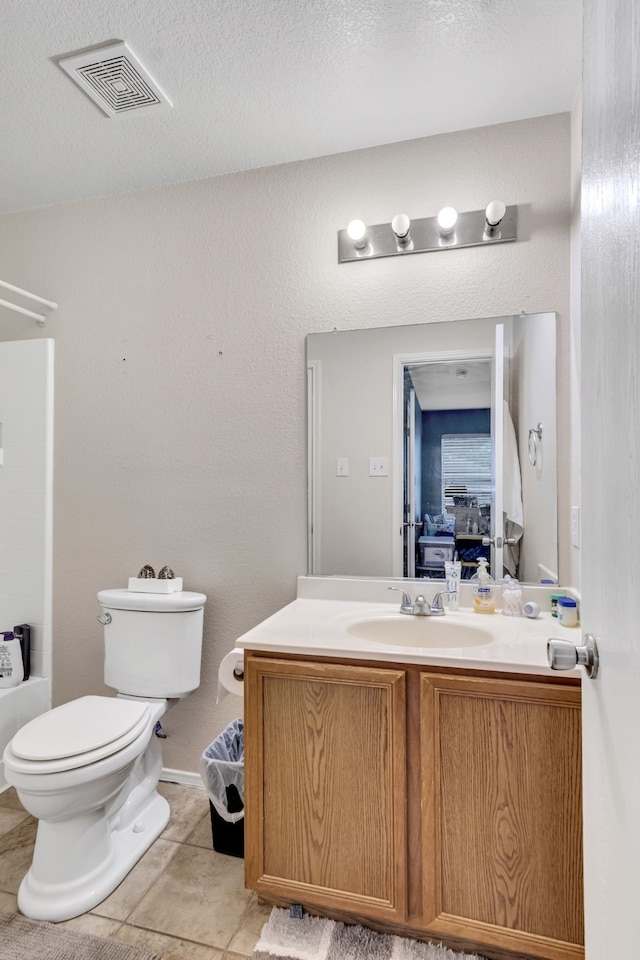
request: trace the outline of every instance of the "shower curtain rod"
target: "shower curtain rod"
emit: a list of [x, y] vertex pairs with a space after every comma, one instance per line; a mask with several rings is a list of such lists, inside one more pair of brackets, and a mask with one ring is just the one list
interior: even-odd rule
[[[18, 287], [1, 280], [0, 281], [0, 286], [8, 290], [44, 305], [54, 311], [57, 307], [57, 303], [38, 296]], [[34, 312], [4, 299], [0, 298], [0, 305], [26, 316], [36, 320], [39, 326], [44, 326], [47, 321], [47, 317], [43, 314]]]

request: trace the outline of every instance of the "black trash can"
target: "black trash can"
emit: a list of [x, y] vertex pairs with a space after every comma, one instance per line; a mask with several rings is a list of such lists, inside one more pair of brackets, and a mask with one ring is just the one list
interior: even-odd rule
[[201, 775], [209, 796], [213, 849], [217, 852], [236, 857], [244, 858], [244, 726], [242, 718], [237, 718], [204, 750], [201, 760]]

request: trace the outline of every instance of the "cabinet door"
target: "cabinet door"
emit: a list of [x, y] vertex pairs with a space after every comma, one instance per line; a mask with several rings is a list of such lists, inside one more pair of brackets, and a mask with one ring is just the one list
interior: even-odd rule
[[583, 938], [580, 687], [534, 682], [421, 674], [421, 741], [424, 764], [423, 791], [423, 894], [425, 927], [439, 934], [551, 960], [576, 960], [584, 955]]
[[333, 908], [371, 918], [402, 921], [406, 913], [405, 673], [398, 670], [283, 660], [248, 656], [245, 678], [245, 779], [246, 789], [245, 842], [245, 878], [248, 886], [264, 894], [320, 908]]

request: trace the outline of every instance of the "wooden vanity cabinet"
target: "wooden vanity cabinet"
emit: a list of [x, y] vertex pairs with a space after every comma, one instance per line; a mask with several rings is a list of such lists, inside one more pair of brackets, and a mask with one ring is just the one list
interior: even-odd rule
[[553, 960], [578, 960], [584, 956], [582, 843], [580, 686], [571, 684], [531, 679], [503, 679], [424, 672], [420, 676], [422, 775], [422, 866], [423, 924], [432, 934], [476, 944], [481, 953], [489, 948]]
[[247, 885], [277, 903], [303, 903], [308, 909], [398, 933], [435, 940], [491, 958], [534, 957], [549, 960], [583, 959], [580, 698], [579, 682], [490, 675], [406, 665], [321, 661], [247, 653], [245, 676], [245, 875]]
[[267, 895], [326, 909], [347, 910], [363, 917], [400, 923], [406, 920], [406, 755], [405, 674], [403, 670], [247, 656], [245, 667], [245, 870], [247, 886]]

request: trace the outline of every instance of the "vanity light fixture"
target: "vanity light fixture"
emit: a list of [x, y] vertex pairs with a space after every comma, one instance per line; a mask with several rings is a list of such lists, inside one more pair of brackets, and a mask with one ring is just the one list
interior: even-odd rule
[[444, 239], [449, 239], [454, 234], [456, 223], [458, 218], [458, 214], [455, 208], [449, 206], [441, 209], [438, 214], [437, 219], [440, 235]]
[[402, 247], [406, 247], [411, 241], [410, 231], [411, 223], [410, 218], [405, 214], [396, 214], [391, 221], [391, 227], [396, 239], [397, 244]]
[[338, 263], [442, 250], [509, 242], [517, 239], [518, 208], [496, 200], [489, 203], [485, 209], [458, 213], [452, 206], [442, 208], [437, 216], [411, 220], [407, 214], [396, 214], [390, 222], [368, 226], [361, 220], [352, 220], [347, 228], [338, 231]]
[[497, 233], [501, 223], [505, 215], [507, 209], [505, 205], [502, 201], [495, 200], [490, 202], [487, 206], [485, 212], [485, 230], [484, 232], [486, 237], [494, 237]]
[[349, 237], [353, 243], [354, 248], [357, 250], [361, 250], [365, 248], [367, 243], [367, 232], [366, 227], [363, 221], [358, 219], [354, 219], [348, 224], [347, 231]]

